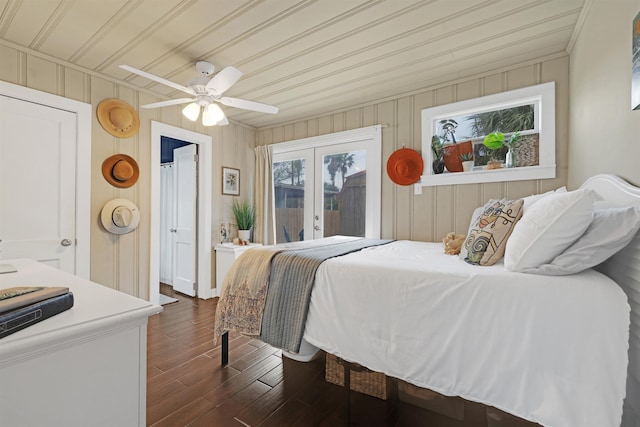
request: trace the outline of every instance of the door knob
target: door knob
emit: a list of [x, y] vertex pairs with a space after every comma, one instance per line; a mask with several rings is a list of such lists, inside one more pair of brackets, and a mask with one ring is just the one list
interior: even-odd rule
[[315, 225], [314, 228], [314, 230], [319, 231], [320, 229], [321, 228], [317, 225]]
[[172, 233], [175, 233], [177, 230], [175, 228], [171, 228], [169, 231]]
[[69, 239], [64, 238], [66, 239], [61, 240], [60, 244], [66, 247], [71, 245], [72, 243], [73, 242]]

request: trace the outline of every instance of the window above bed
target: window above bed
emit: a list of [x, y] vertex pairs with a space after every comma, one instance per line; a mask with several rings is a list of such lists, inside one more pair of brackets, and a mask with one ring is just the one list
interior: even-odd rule
[[[422, 110], [422, 155], [425, 165], [419, 186], [430, 186], [552, 178], [556, 177], [555, 152], [555, 86], [554, 81], [534, 86], [444, 105]], [[483, 144], [485, 137], [494, 132], [501, 132], [507, 142], [518, 131], [518, 137], [510, 153], [506, 144], [497, 149], [490, 149]], [[507, 167], [510, 158], [515, 159], [511, 167]], [[463, 167], [462, 162], [473, 159], [473, 163], [468, 163]]]

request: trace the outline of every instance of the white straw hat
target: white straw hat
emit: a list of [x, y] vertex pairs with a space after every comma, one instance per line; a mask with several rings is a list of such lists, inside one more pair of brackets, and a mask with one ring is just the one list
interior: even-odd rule
[[136, 205], [129, 200], [122, 198], [117, 198], [106, 203], [101, 212], [101, 221], [105, 229], [109, 232], [115, 234], [126, 234], [136, 229], [139, 223], [140, 217], [139, 211]]

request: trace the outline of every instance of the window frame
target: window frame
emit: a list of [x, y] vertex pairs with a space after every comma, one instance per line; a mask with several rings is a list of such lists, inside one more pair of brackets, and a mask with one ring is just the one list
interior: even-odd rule
[[[418, 186], [431, 186], [523, 180], [556, 178], [555, 151], [555, 82], [546, 83], [477, 98], [429, 108], [421, 110], [422, 128], [422, 155], [424, 162], [424, 171]], [[496, 169], [492, 170], [476, 170], [465, 172], [434, 174], [432, 169], [433, 155], [431, 148], [431, 139], [436, 132], [439, 121], [448, 118], [514, 107], [523, 104], [534, 104], [534, 128], [539, 134], [539, 164], [535, 166]], [[530, 130], [522, 133], [536, 133]]]

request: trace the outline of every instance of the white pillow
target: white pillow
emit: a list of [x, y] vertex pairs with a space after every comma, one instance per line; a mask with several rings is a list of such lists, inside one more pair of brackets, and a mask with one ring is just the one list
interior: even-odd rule
[[511, 271], [521, 271], [528, 268], [535, 268], [542, 264], [548, 263], [565, 250], [583, 234], [592, 221], [593, 194], [588, 188], [574, 191], [563, 193], [557, 193], [543, 197], [528, 209], [516, 225], [506, 245], [505, 258], [505, 269]]
[[561, 254], [556, 257], [551, 263], [541, 265], [536, 268], [528, 268], [521, 271], [527, 273], [550, 275], [565, 275], [574, 274], [602, 263], [626, 246], [636, 234], [640, 227], [640, 207], [628, 207], [611, 209], [595, 210], [593, 220], [583, 235]]
[[544, 193], [537, 194], [524, 197], [523, 212], [529, 208], [535, 203], [544, 197], [557, 193], [566, 193], [567, 191], [566, 187], [564, 186], [555, 190], [551, 190]]

